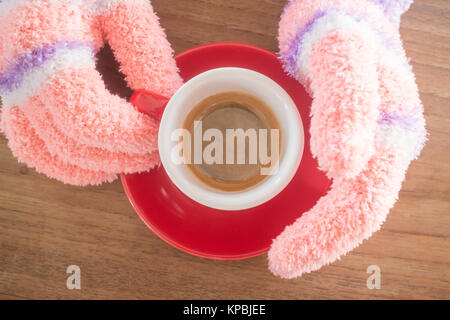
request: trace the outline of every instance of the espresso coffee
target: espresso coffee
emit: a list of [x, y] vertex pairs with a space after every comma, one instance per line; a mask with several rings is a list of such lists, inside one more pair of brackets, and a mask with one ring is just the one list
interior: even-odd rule
[[281, 132], [278, 120], [266, 103], [258, 97], [242, 92], [229, 91], [216, 94], [208, 97], [200, 102], [190, 111], [183, 124], [183, 129], [188, 130], [192, 141], [184, 145], [183, 154], [187, 163], [193, 174], [210, 187], [225, 191], [240, 191], [253, 187], [265, 179], [274, 172], [273, 168], [278, 166], [281, 142]]

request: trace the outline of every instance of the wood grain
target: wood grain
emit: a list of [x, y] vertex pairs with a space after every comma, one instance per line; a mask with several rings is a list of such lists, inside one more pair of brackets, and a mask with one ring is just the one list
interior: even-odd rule
[[[118, 181], [98, 187], [78, 188], [61, 184], [19, 164], [11, 154], [4, 136], [0, 134], [0, 299], [79, 299], [83, 298], [154, 299], [350, 299], [401, 298], [414, 299], [450, 298], [450, 83], [450, 0], [416, 0], [410, 11], [404, 15], [401, 28], [406, 50], [411, 59], [423, 101], [430, 139], [419, 160], [412, 163], [398, 201], [380, 232], [338, 262], [295, 280], [282, 280], [269, 273], [265, 255], [242, 261], [214, 261], [193, 257], [169, 246], [148, 230], [133, 211]], [[153, 5], [177, 53], [196, 45], [219, 41], [237, 41], [249, 43], [277, 51], [277, 25], [285, 0], [199, 0], [195, 1], [153, 0]], [[128, 96], [129, 90], [113, 84], [121, 81], [106, 50], [102, 52], [100, 68], [110, 84], [110, 90]], [[81, 266], [82, 290], [66, 289], [66, 267], [73, 264]], [[373, 264], [380, 266], [382, 274], [381, 290], [370, 290], [366, 288], [367, 267]]]

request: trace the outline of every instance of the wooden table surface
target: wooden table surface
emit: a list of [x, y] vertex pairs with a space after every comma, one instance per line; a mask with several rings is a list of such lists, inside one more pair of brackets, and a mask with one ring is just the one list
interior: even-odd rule
[[[212, 261], [191, 256], [171, 247], [152, 233], [136, 215], [126, 197], [119, 181], [97, 187], [77, 188], [53, 181], [17, 162], [9, 150], [4, 136], [0, 134], [0, 299], [78, 299], [82, 298], [157, 299], [297, 299], [450, 298], [450, 72], [450, 0], [418, 0], [404, 16], [401, 28], [406, 50], [411, 59], [423, 101], [430, 138], [419, 160], [412, 163], [398, 200], [381, 231], [339, 261], [295, 280], [281, 280], [268, 272], [266, 255], [242, 261]], [[159, 16], [176, 53], [200, 44], [221, 41], [240, 41], [277, 51], [277, 25], [285, 0], [152, 0], [153, 5]], [[66, 285], [66, 267], [77, 264], [81, 269], [81, 290], [67, 290]], [[368, 265], [378, 265], [381, 269], [381, 290], [369, 290], [366, 286]], [[118, 76], [103, 61], [103, 71], [110, 79]], [[103, 52], [105, 62], [109, 53]]]

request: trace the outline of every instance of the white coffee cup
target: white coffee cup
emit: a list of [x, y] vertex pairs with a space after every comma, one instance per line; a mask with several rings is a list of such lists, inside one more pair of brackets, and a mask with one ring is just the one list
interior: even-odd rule
[[[302, 158], [304, 145], [304, 131], [301, 118], [295, 104], [289, 95], [275, 82], [266, 76], [251, 70], [240, 68], [219, 68], [207, 71], [198, 75], [187, 82], [173, 95], [166, 107], [161, 120], [158, 139], [158, 146], [162, 164], [172, 182], [186, 195], [195, 201], [208, 207], [225, 210], [241, 210], [257, 206], [273, 198], [287, 186], [295, 174]], [[248, 189], [240, 191], [223, 191], [208, 186], [192, 173], [186, 164], [178, 164], [173, 161], [172, 151], [179, 142], [172, 140], [172, 133], [176, 130], [182, 128], [185, 118], [195, 105], [209, 96], [225, 91], [237, 91], [251, 94], [265, 101], [279, 120], [282, 138], [279, 167], [276, 173], [267, 177], [260, 183]]]

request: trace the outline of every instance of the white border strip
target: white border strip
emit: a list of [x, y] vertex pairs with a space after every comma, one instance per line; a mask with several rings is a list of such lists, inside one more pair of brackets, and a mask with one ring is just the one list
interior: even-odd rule
[[89, 68], [95, 69], [95, 64], [94, 53], [90, 47], [81, 47], [83, 48], [69, 49], [64, 49], [56, 52], [54, 57], [51, 58], [42, 65], [34, 69], [25, 76], [20, 86], [15, 90], [2, 96], [4, 107], [9, 108], [13, 106], [19, 106], [40, 93], [45, 84], [49, 82], [58, 72], [70, 67]]
[[357, 21], [353, 18], [336, 10], [331, 10], [315, 22], [311, 30], [305, 34], [303, 40], [299, 46], [297, 54], [299, 57], [297, 67], [301, 73], [308, 76], [309, 66], [309, 61], [313, 45], [322, 38], [326, 37], [329, 32], [336, 30], [353, 30], [364, 35], [373, 41], [378, 54], [378, 60], [381, 65], [397, 70], [409, 77], [413, 76], [411, 69], [408, 68], [408, 62], [404, 56], [387, 47], [382, 37], [373, 30], [373, 26], [364, 21]]

